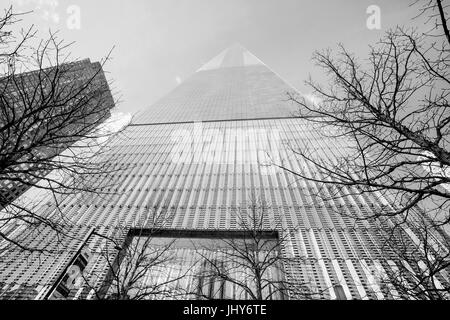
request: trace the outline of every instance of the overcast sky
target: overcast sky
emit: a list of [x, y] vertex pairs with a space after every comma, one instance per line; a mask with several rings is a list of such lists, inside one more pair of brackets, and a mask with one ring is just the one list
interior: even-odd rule
[[[72, 48], [74, 56], [99, 61], [114, 45], [113, 58], [106, 66], [110, 78], [115, 80], [114, 87], [122, 93], [122, 101], [118, 111], [134, 113], [145, 108], [167, 93], [201, 66], [231, 44], [239, 42], [301, 92], [310, 92], [303, 83], [310, 74], [319, 81], [325, 80], [311, 61], [312, 51], [329, 47], [334, 48], [339, 41], [363, 58], [367, 51], [367, 46], [376, 42], [387, 29], [396, 25], [412, 25], [411, 19], [417, 12], [417, 8], [409, 7], [411, 0], [326, 0], [307, 1], [303, 0], [128, 0], [0, 0], [3, 8], [12, 4], [16, 11], [35, 10], [25, 17], [21, 25], [26, 26], [34, 23], [39, 30], [60, 30], [60, 36], [68, 41], [76, 41]], [[369, 14], [365, 12], [370, 5], [377, 5], [381, 10], [381, 30], [368, 30], [366, 23]], [[73, 23], [74, 11], [72, 5], [80, 10], [79, 25]], [[66, 25], [72, 23], [72, 30]], [[68, 8], [72, 14], [67, 13]]]

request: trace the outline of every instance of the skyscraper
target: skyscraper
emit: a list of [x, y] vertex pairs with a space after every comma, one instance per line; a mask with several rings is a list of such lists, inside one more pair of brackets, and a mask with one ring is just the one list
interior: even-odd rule
[[[33, 161], [27, 158], [31, 154], [41, 159], [55, 156], [72, 144], [85, 137], [101, 123], [110, 116], [110, 111], [115, 105], [111, 92], [100, 62], [91, 63], [89, 58], [75, 62], [65, 63], [57, 66], [35, 70], [18, 74], [10, 74], [0, 79], [0, 101], [2, 133], [1, 138], [1, 151], [2, 175], [0, 181], [0, 207], [7, 205], [19, 197], [44, 175]], [[11, 163], [18, 163], [26, 167], [30, 174], [19, 177]], [[35, 140], [44, 139], [50, 142], [38, 144]], [[22, 167], [19, 171], [25, 171]], [[43, 137], [39, 138], [42, 132]]]
[[[56, 281], [62, 281], [68, 266], [76, 260], [82, 250], [87, 251], [87, 265], [83, 267], [84, 277], [92, 281], [89, 285], [69, 286], [68, 298], [95, 298], [95, 290], [102, 286], [110, 268], [98, 251], [108, 245], [108, 237], [112, 237], [120, 229], [123, 234], [118, 238], [123, 241], [130, 236], [128, 231], [136, 225], [146, 227], [150, 215], [159, 209], [169, 213], [161, 232], [167, 231], [166, 237], [211, 239], [223, 237], [223, 232], [241, 230], [237, 215], [242, 208], [246, 209], [254, 198], [263, 199], [267, 206], [267, 219], [263, 226], [269, 230], [277, 227], [277, 221], [282, 226], [280, 231], [289, 233], [282, 251], [294, 261], [286, 274], [300, 283], [308, 283], [316, 299], [386, 299], [396, 296], [392, 289], [383, 287], [377, 280], [377, 273], [395, 268], [395, 258], [388, 263], [379, 246], [380, 225], [372, 220], [353, 220], [349, 215], [362, 217], [379, 207], [381, 202], [389, 204], [389, 200], [367, 194], [355, 195], [345, 202], [339, 199], [324, 201], [320, 195], [327, 191], [310, 181], [301, 180], [273, 165], [282, 163], [293, 170], [314, 170], [295, 156], [292, 150], [310, 145], [323, 157], [336, 157], [347, 148], [345, 140], [322, 137], [309, 123], [295, 117], [295, 107], [286, 101], [286, 92], [294, 90], [257, 58], [240, 45], [234, 45], [214, 58], [166, 96], [136, 117], [123, 134], [110, 141], [109, 157], [114, 157], [123, 170], [105, 176], [107, 194], [100, 195], [88, 194], [71, 195], [60, 199], [60, 208], [72, 224], [71, 236], [58, 246], [50, 244], [50, 233], [43, 231], [32, 241], [47, 243], [54, 253], [26, 254], [12, 250], [4, 251], [0, 257], [0, 282], [4, 293], [0, 298], [28, 297], [47, 298], [57, 286]], [[410, 236], [407, 241], [414, 244], [414, 237]], [[447, 277], [437, 281], [449, 281]]]

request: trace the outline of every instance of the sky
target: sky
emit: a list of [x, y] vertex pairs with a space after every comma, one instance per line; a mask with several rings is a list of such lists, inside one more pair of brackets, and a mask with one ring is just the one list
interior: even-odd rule
[[[411, 20], [417, 13], [417, 7], [409, 7], [413, 0], [317, 0], [313, 1], [297, 0], [80, 0], [0, 0], [1, 8], [12, 6], [16, 12], [34, 11], [22, 17], [21, 26], [25, 28], [33, 23], [44, 38], [48, 30], [59, 31], [59, 37], [67, 42], [74, 42], [70, 49], [74, 58], [89, 58], [93, 61], [98, 61], [105, 57], [113, 47], [112, 59], [108, 61], [104, 68], [112, 84], [113, 91], [119, 94], [121, 101], [116, 111], [134, 114], [146, 108], [169, 92], [217, 54], [229, 46], [237, 42], [243, 45], [286, 81], [301, 92], [308, 93], [312, 90], [303, 83], [310, 75], [321, 84], [327, 80], [311, 59], [314, 51], [329, 48], [336, 48], [337, 43], [342, 43], [359, 57], [366, 58], [369, 44], [374, 44], [388, 29], [400, 25], [422, 25], [416, 20]], [[375, 4], [380, 10], [380, 28], [368, 28], [367, 21], [374, 12], [367, 13], [367, 9]]]

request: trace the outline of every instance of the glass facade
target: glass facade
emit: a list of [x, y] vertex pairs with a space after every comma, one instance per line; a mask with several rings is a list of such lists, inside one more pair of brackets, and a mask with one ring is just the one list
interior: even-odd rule
[[[106, 237], [115, 234], [118, 228], [126, 230], [136, 225], [145, 227], [150, 213], [161, 209], [169, 213], [164, 227], [173, 230], [196, 230], [213, 233], [222, 230], [236, 230], [240, 228], [237, 213], [256, 197], [264, 200], [268, 204], [267, 218], [262, 225], [268, 230], [278, 228], [288, 235], [280, 251], [291, 259], [284, 271], [291, 282], [308, 283], [318, 293], [313, 297], [324, 299], [388, 299], [397, 296], [392, 289], [382, 287], [372, 271], [396, 268], [395, 256], [386, 260], [386, 252], [380, 251], [382, 225], [371, 220], [354, 220], [348, 216], [363, 217], [390, 200], [344, 188], [339, 192], [355, 195], [343, 198], [324, 199], [331, 191], [310, 181], [303, 180], [283, 170], [277, 168], [276, 164], [314, 176], [316, 170], [296, 156], [292, 150], [313, 146], [318, 155], [331, 159], [344, 154], [350, 145], [345, 140], [324, 137], [310, 124], [293, 116], [294, 108], [286, 100], [286, 92], [293, 90], [267, 67], [240, 47], [234, 47], [223, 53], [138, 117], [123, 133], [109, 142], [110, 150], [102, 156], [113, 158], [123, 170], [104, 175], [105, 194], [97, 195], [81, 193], [60, 198], [59, 206], [71, 226], [70, 232], [77, 236], [60, 246], [65, 249], [59, 254], [22, 258], [23, 253], [11, 250], [0, 253], [0, 282], [6, 289], [16, 284], [39, 285], [38, 299], [47, 290], [75, 250], [79, 239], [93, 227]], [[92, 287], [101, 287], [109, 268], [102, 256], [94, 253], [108, 244], [106, 240], [95, 236], [85, 243], [92, 253], [85, 274], [86, 278], [95, 277]], [[80, 287], [71, 294], [70, 298], [95, 298], [92, 288]], [[51, 232], [42, 231], [39, 238], [29, 240], [36, 244], [52, 237]], [[226, 287], [219, 297], [228, 296], [231, 289]], [[438, 281], [449, 281], [448, 274], [444, 273]], [[185, 249], [179, 249], [179, 256], [192, 256], [189, 252], [180, 253]], [[42, 211], [51, 212], [50, 205]], [[407, 240], [414, 246], [414, 238]], [[120, 239], [124, 242], [125, 234]]]

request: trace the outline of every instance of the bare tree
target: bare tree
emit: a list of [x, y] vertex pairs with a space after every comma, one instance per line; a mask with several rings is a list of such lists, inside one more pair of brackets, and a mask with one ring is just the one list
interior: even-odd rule
[[[186, 293], [180, 285], [181, 281], [186, 277], [190, 269], [186, 261], [179, 256], [175, 238], [164, 237], [164, 229], [171, 216], [166, 210], [155, 214], [149, 212], [147, 220], [130, 228], [118, 228], [114, 236], [107, 238], [105, 243], [95, 255], [99, 255], [108, 271], [105, 277], [97, 271], [86, 272], [83, 276], [85, 287], [90, 291], [90, 295], [96, 299], [129, 300], [175, 299], [180, 297], [184, 297]], [[126, 234], [124, 242], [122, 241], [124, 233]]]
[[[340, 45], [337, 56], [330, 50], [315, 53], [314, 60], [328, 74], [330, 82], [327, 88], [311, 80], [306, 83], [314, 90], [314, 101], [293, 93], [289, 93], [290, 100], [299, 106], [298, 117], [305, 120], [323, 138], [340, 146], [325, 156], [312, 145], [307, 145], [302, 149], [292, 148], [293, 153], [302, 160], [305, 166], [299, 170], [293, 170], [282, 163], [277, 165], [301, 178], [318, 183], [322, 187], [318, 196], [328, 201], [357, 197], [366, 194], [377, 200], [371, 206], [370, 212], [352, 217], [356, 219], [390, 219], [395, 222], [394, 227], [385, 229], [381, 237], [380, 248], [388, 248], [400, 263], [397, 267], [399, 274], [390, 274], [389, 278], [402, 298], [443, 298], [448, 289], [445, 284], [443, 289], [435, 287], [434, 275], [448, 267], [448, 240], [441, 241], [440, 249], [435, 249], [435, 243], [431, 239], [442, 235], [442, 229], [450, 227], [450, 112], [449, 102], [450, 86], [450, 35], [448, 27], [448, 2], [440, 0], [414, 1], [419, 8], [417, 19], [426, 18], [425, 23], [431, 26], [424, 34], [401, 26], [391, 30], [375, 45], [371, 47], [368, 59], [362, 62]], [[416, 236], [404, 232], [403, 227], [410, 231], [413, 224]], [[413, 243], [411, 237], [420, 239], [418, 243]], [[338, 141], [347, 141], [342, 146]], [[417, 213], [423, 217], [417, 220]], [[404, 260], [409, 267], [402, 265]]]
[[[90, 69], [85, 69], [86, 61], [79, 61], [70, 57], [70, 45], [58, 39], [57, 33], [49, 33], [48, 39], [38, 39], [37, 31], [33, 26], [16, 34], [12, 32], [21, 22], [22, 14], [16, 14], [9, 7], [0, 19], [0, 189], [0, 240], [25, 250], [36, 250], [27, 244], [29, 237], [23, 232], [16, 232], [18, 228], [30, 230], [44, 225], [58, 233], [71, 226], [59, 208], [60, 198], [64, 195], [80, 192], [100, 192], [102, 186], [108, 173], [117, 170], [108, 157], [101, 157], [105, 150], [104, 142], [112, 135], [112, 131], [106, 129], [104, 123], [115, 103], [102, 69], [107, 57], [102, 63], [90, 64]], [[16, 198], [30, 188], [34, 187], [32, 196], [22, 201]], [[49, 207], [45, 210], [41, 210], [44, 204]]]
[[383, 257], [373, 272], [382, 290], [389, 292], [392, 299], [424, 300], [438, 300], [450, 298], [450, 238], [430, 221], [423, 221], [424, 217], [416, 215], [415, 219], [411, 219], [400, 226], [387, 222], [380, 235], [379, 240], [380, 257]]
[[218, 240], [211, 240], [208, 244], [196, 248], [197, 254], [201, 257], [197, 266], [197, 283], [191, 295], [201, 299], [235, 299], [258, 300], [294, 299], [306, 299], [318, 294], [311, 283], [296, 279], [290, 271], [298, 268], [302, 260], [289, 253], [290, 239], [291, 232], [295, 232], [295, 227], [283, 228], [282, 224], [269, 219], [269, 207], [265, 202], [253, 199], [248, 207], [240, 207], [236, 213], [237, 221], [237, 229], [224, 234]]
[[[379, 43], [372, 47], [367, 61], [363, 64], [340, 44], [340, 52], [336, 56], [329, 50], [315, 53], [314, 60], [330, 76], [330, 86], [326, 88], [311, 80], [307, 81], [320, 102], [313, 103], [295, 94], [289, 94], [291, 100], [299, 106], [298, 117], [306, 120], [325, 137], [345, 139], [348, 143], [347, 148], [334, 151], [334, 159], [327, 159], [316, 154], [312, 145], [301, 150], [293, 149], [296, 154], [315, 170], [313, 176], [305, 171], [294, 171], [281, 164], [280, 166], [298, 176], [328, 186], [333, 196], [342, 197], [363, 193], [381, 194], [391, 199], [397, 204], [391, 211], [382, 206], [373, 216], [405, 214], [416, 205], [434, 203], [436, 211], [440, 213], [438, 222], [443, 225], [450, 221], [449, 207], [450, 194], [448, 190], [450, 161], [450, 110], [448, 100], [450, 92], [450, 46], [446, 10], [449, 6], [440, 0], [425, 2], [422, 14], [432, 12], [429, 17], [437, 17], [436, 28], [424, 34], [398, 27], [389, 31]], [[346, 187], [350, 192], [340, 192]]]

